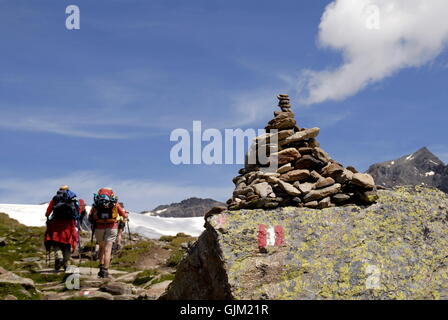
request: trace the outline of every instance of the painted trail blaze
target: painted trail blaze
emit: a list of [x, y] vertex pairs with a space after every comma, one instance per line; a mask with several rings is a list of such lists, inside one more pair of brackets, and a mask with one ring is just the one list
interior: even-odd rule
[[264, 248], [268, 246], [280, 246], [284, 244], [284, 232], [283, 227], [279, 226], [278, 225], [273, 227], [271, 226], [267, 226], [263, 224], [260, 224], [258, 230], [258, 247], [260, 248]]

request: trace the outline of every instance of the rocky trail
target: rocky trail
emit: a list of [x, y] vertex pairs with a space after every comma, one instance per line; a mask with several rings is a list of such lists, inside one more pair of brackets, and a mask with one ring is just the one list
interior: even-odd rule
[[6, 214], [0, 213], [0, 300], [151, 300], [158, 299], [164, 292], [173, 279], [177, 265], [184, 256], [189, 243], [196, 239], [184, 234], [179, 234], [175, 236], [164, 236], [157, 240], [150, 240], [132, 233], [130, 241], [127, 235], [122, 249], [114, 254], [109, 272], [111, 277], [104, 279], [98, 278], [98, 261], [91, 261], [91, 254], [90, 233], [83, 231], [81, 240], [82, 246], [80, 255], [77, 251], [73, 254], [70, 264], [66, 271], [57, 271], [53, 270], [54, 260], [54, 254], [50, 253], [50, 260], [46, 253], [42, 242], [44, 228], [32, 227], [27, 227], [10, 218]]

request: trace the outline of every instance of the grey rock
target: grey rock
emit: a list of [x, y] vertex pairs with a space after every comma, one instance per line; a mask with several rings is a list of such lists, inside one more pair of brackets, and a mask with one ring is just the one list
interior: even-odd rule
[[281, 151], [277, 153], [272, 154], [270, 157], [276, 159], [277, 159], [278, 165], [282, 166], [283, 165], [294, 161], [297, 159], [301, 156], [297, 149], [293, 148], [289, 148]]
[[342, 203], [346, 201], [350, 200], [351, 197], [349, 195], [341, 193], [332, 196], [333, 201], [337, 204]]
[[266, 182], [261, 183], [255, 184], [252, 186], [256, 194], [263, 198], [268, 197], [268, 195], [272, 193], [273, 192], [272, 187]]
[[291, 113], [287, 112], [281, 112], [281, 113], [277, 115], [274, 119], [269, 122], [265, 129], [268, 130], [272, 129], [283, 130], [292, 129], [296, 125], [296, 121], [293, 117], [295, 116]]
[[280, 179], [284, 181], [290, 182], [301, 181], [306, 180], [310, 175], [310, 174], [309, 170], [303, 169], [299, 169], [301, 170], [295, 170], [289, 171], [286, 173], [280, 176]]
[[335, 182], [335, 180], [333, 178], [329, 177], [325, 178], [322, 178], [318, 180], [315, 184], [315, 188], [318, 189], [330, 186], [334, 184]]
[[120, 282], [110, 282], [102, 285], [100, 288], [101, 291], [109, 293], [113, 295], [128, 295], [132, 294], [132, 286], [128, 284]]
[[301, 192], [296, 188], [292, 185], [279, 179], [278, 182], [279, 186], [288, 194], [292, 196], [297, 196], [301, 195]]
[[332, 205], [330, 196], [325, 198], [319, 201], [317, 208], [321, 209], [328, 208]]
[[310, 170], [318, 168], [321, 168], [326, 164], [321, 161], [317, 159], [310, 155], [305, 155], [301, 157], [295, 162], [295, 168], [298, 169], [310, 169]]
[[285, 173], [294, 169], [294, 168], [291, 163], [288, 163], [284, 165], [277, 170], [277, 173], [281, 174]]
[[21, 277], [11, 272], [8, 272], [0, 274], [0, 284], [18, 284], [23, 286], [26, 288], [34, 288], [35, 286], [34, 282], [32, 279], [26, 278]]
[[307, 194], [308, 193], [315, 188], [315, 184], [313, 183], [307, 182], [303, 183], [297, 182], [295, 184], [294, 182], [294, 187], [295, 187], [300, 190], [303, 194]]
[[355, 185], [362, 187], [362, 188], [371, 189], [375, 187], [375, 183], [373, 178], [370, 174], [354, 173], [351, 182]]
[[[192, 299], [209, 300], [215, 299], [222, 300], [284, 299], [301, 300], [313, 299], [346, 300], [356, 299], [369, 300], [394, 300], [398, 299], [419, 300], [447, 299], [448, 280], [444, 266], [448, 255], [448, 225], [446, 221], [447, 196], [443, 192], [417, 187], [378, 191], [379, 199], [375, 205], [360, 207], [356, 206], [332, 207], [323, 210], [292, 207], [269, 210], [246, 210], [224, 212], [228, 226], [228, 233], [219, 233], [217, 216], [210, 217], [206, 223], [206, 229], [177, 269], [175, 278], [161, 299], [188, 300]], [[254, 250], [259, 224], [277, 225], [283, 227], [285, 237], [283, 246], [266, 247], [266, 254]], [[380, 278], [374, 278], [376, 270], [380, 272]], [[252, 232], [240, 232], [247, 229]]]
[[311, 129], [306, 129], [302, 131], [300, 131], [289, 137], [283, 140], [280, 144], [280, 145], [284, 145], [292, 143], [299, 141], [306, 140], [311, 138], [315, 138], [319, 134], [320, 130], [319, 128], [309, 128]]
[[312, 148], [312, 155], [317, 159], [325, 163], [329, 162], [331, 160], [331, 156], [330, 158], [329, 154], [319, 147], [315, 147], [317, 148]]
[[304, 206], [308, 208], [317, 208], [319, 204], [319, 202], [317, 201], [311, 201], [304, 204]]
[[304, 202], [308, 202], [322, 199], [340, 192], [341, 190], [341, 185], [339, 184], [334, 184], [334, 185], [321, 189], [317, 190], [313, 190], [311, 191], [303, 197]]

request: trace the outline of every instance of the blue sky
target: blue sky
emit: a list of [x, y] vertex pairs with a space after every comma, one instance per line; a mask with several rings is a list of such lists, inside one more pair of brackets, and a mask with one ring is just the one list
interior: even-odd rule
[[[43, 0], [39, 1], [3, 0], [0, 4], [1, 49], [0, 58], [0, 203], [33, 203], [47, 201], [61, 183], [67, 184], [89, 202], [95, 189], [105, 185], [113, 187], [132, 210], [151, 209], [159, 204], [181, 200], [189, 196], [210, 197], [224, 201], [232, 194], [232, 180], [240, 165], [172, 165], [168, 156], [174, 143], [169, 141], [171, 130], [178, 128], [191, 129], [193, 120], [201, 120], [205, 128], [263, 128], [275, 109], [275, 94], [282, 92], [291, 94], [297, 120], [302, 127], [322, 127], [319, 139], [323, 148], [340, 162], [366, 170], [370, 164], [396, 158], [427, 146], [444, 161], [448, 161], [447, 116], [448, 55], [445, 48], [420, 65], [399, 69], [343, 99], [306, 104], [297, 88], [304, 70], [325, 70], [337, 68], [343, 61], [344, 55], [319, 44], [319, 25], [326, 6], [333, 1], [291, 0], [267, 1], [259, 0], [193, 1], [139, 0], [77, 1]], [[65, 7], [71, 4], [77, 4], [81, 11], [81, 30], [70, 31], [65, 28]]]

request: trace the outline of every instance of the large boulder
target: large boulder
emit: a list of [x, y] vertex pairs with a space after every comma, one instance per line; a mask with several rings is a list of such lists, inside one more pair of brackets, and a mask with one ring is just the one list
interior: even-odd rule
[[33, 280], [28, 278], [21, 277], [17, 275], [16, 274], [5, 270], [5, 269], [1, 268], [0, 273], [0, 285], [13, 284], [20, 285], [26, 288], [35, 288], [35, 285]]
[[[162, 299], [448, 299], [448, 197], [438, 190], [420, 187], [401, 187], [393, 190], [379, 190], [377, 203], [370, 206], [348, 206], [327, 208], [322, 210], [305, 208], [285, 207], [272, 210], [252, 210], [224, 211], [220, 214], [211, 216], [206, 220], [206, 229], [179, 266], [175, 278]], [[260, 235], [266, 234], [266, 230], [276, 230], [270, 232], [271, 244], [260, 248]]]

